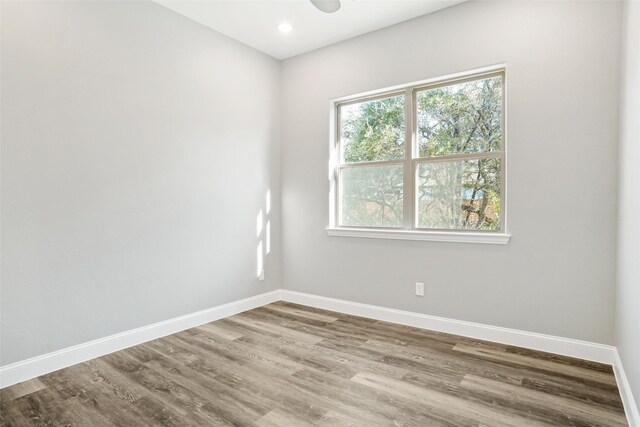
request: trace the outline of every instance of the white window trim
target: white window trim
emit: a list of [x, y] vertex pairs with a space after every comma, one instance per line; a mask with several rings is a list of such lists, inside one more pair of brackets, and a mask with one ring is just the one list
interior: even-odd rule
[[[511, 236], [507, 230], [507, 137], [506, 118], [507, 114], [506, 99], [507, 92], [506, 63], [435, 78], [344, 97], [337, 98], [330, 100], [330, 149], [329, 174], [330, 187], [329, 196], [329, 225], [326, 229], [328, 236], [406, 240], [464, 243], [497, 244], [507, 244]], [[449, 81], [458, 80], [497, 72], [503, 72], [503, 101], [504, 105], [503, 116], [503, 183], [502, 230], [498, 232], [479, 232], [460, 230], [443, 231], [439, 230], [429, 230], [414, 228], [405, 220], [405, 228], [354, 227], [338, 225], [337, 198], [340, 146], [337, 135], [337, 109], [340, 104], [364, 99], [368, 97], [375, 98], [382, 95], [405, 91], [406, 96], [412, 96], [416, 87], [438, 84], [445, 84]], [[413, 130], [413, 111], [406, 111], [405, 118], [408, 137]], [[413, 210], [413, 196], [409, 201], [405, 200], [405, 204]], [[410, 139], [406, 141], [413, 144], [413, 134]], [[405, 159], [416, 164], [414, 159]], [[412, 150], [406, 150], [410, 157]]]
[[459, 243], [477, 243], [502, 245], [507, 244], [511, 236], [505, 233], [483, 232], [460, 232], [428, 231], [397, 229], [383, 229], [363, 228], [341, 227], [328, 227], [326, 229], [328, 236], [366, 238], [427, 241]]

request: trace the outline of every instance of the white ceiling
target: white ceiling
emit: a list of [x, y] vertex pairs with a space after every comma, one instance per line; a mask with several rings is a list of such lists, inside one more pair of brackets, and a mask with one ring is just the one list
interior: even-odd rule
[[[283, 59], [398, 23], [460, 3], [466, 0], [341, 0], [342, 6], [336, 13], [328, 14], [319, 11], [307, 0], [155, 0], [160, 4], [243, 43], [279, 59]], [[293, 26], [293, 30], [287, 34], [281, 34], [276, 27], [285, 20]]]

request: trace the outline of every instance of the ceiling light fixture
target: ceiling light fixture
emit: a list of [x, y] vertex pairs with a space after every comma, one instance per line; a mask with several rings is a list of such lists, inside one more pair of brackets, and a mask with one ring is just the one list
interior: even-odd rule
[[291, 32], [293, 28], [291, 24], [284, 22], [278, 25], [278, 30], [282, 33], [286, 33], [284, 34]]

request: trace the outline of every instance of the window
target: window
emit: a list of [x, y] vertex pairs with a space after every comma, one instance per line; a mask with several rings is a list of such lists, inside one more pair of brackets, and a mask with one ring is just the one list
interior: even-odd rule
[[480, 242], [506, 243], [505, 208], [504, 68], [456, 78], [409, 86], [390, 92], [335, 102], [335, 140], [332, 145], [332, 218], [329, 234], [369, 237], [408, 238]]

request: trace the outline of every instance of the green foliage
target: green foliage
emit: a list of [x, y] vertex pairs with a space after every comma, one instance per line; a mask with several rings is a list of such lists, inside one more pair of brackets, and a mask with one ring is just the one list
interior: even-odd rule
[[500, 228], [500, 160], [493, 158], [476, 160], [432, 162], [420, 164], [418, 170], [419, 179], [418, 194], [418, 223], [421, 228], [444, 229], [459, 229], [496, 230]]
[[344, 150], [344, 161], [349, 163], [356, 162], [400, 159], [404, 157], [405, 130], [404, 117], [405, 100], [403, 96], [376, 100], [354, 105], [349, 105], [341, 108], [342, 124], [342, 138]]
[[500, 76], [489, 79], [467, 82], [419, 92], [416, 98], [418, 106], [418, 125], [419, 151], [421, 157], [461, 153], [483, 152], [500, 150], [502, 138], [501, 123], [502, 95], [502, 84]]

